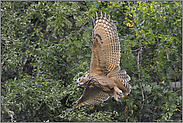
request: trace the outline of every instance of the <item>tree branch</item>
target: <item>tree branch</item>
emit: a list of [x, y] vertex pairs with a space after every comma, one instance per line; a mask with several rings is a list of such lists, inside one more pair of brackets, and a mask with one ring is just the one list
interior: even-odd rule
[[[141, 79], [140, 70], [139, 65], [140, 67], [140, 60], [139, 59], [141, 58], [139, 58], [142, 51], [142, 47], [136, 50], [138, 50], [137, 62], [138, 74], [139, 81]], [[141, 109], [143, 109], [144, 102], [145, 98], [144, 100], [144, 94], [142, 86], [142, 83], [140, 81], [139, 83], [141, 90], [143, 101], [142, 99], [143, 103]]]
[[89, 19], [81, 26], [81, 27], [79, 31], [79, 33], [86, 24], [87, 24]]

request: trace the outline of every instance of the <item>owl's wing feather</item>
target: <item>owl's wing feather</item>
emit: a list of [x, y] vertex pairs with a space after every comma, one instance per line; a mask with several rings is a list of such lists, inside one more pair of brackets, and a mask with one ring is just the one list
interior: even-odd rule
[[99, 104], [104, 102], [105, 101], [109, 98], [109, 94], [107, 93], [106, 93], [100, 89], [98, 88], [94, 88], [94, 86], [91, 87], [89, 86], [86, 88], [85, 89], [82, 96], [75, 102], [77, 103], [76, 106], [72, 109], [75, 109], [82, 106], [89, 105]]
[[120, 71], [114, 75], [117, 76], [123, 84], [126, 83], [132, 79], [130, 77], [127, 73], [126, 75], [126, 71], [124, 70]]
[[[106, 60], [106, 64], [103, 64], [103, 67], [106, 69], [102, 72], [107, 73], [109, 73], [114, 70], [118, 65], [119, 67], [120, 59], [120, 43], [118, 39], [117, 29], [116, 28], [112, 21], [110, 21], [110, 17], [109, 15], [106, 19], [106, 13], [104, 13], [104, 17], [102, 17], [102, 12], [101, 15], [98, 20], [98, 16], [96, 12], [96, 18], [95, 25], [93, 29], [93, 40], [97, 39], [97, 46], [98, 44], [103, 52], [100, 57], [102, 57]], [[92, 47], [92, 55], [91, 59], [90, 72], [94, 71], [95, 69], [99, 67], [99, 65], [97, 65], [99, 60], [98, 59], [94, 59], [96, 58], [94, 53], [93, 50], [97, 50], [93, 48]], [[98, 49], [97, 49], [98, 51], [100, 50]], [[91, 46], [93, 47], [93, 45]]]
[[102, 47], [100, 43], [100, 39], [101, 41], [100, 37], [96, 36], [92, 39], [94, 40], [91, 42], [92, 52], [90, 67], [90, 75], [88, 76], [95, 76], [99, 75], [104, 74], [106, 65], [107, 63], [105, 56], [104, 51], [102, 48]]

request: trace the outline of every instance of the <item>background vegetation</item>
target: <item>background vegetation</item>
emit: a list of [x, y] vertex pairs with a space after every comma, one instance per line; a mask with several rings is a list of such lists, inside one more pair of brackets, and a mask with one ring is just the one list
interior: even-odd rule
[[[9, 2], [2, 1], [1, 4], [1, 64], [2, 68], [1, 83], [1, 121], [5, 122], [8, 121], [32, 121], [50, 121], [48, 122], [60, 121], [91, 122], [96, 121], [100, 122], [131, 121], [129, 122], [138, 121], [182, 121], [182, 21], [182, 1], [144, 2], [125, 2], [121, 1], [117, 2], [105, 2], [101, 1], [89, 2], [63, 2], [65, 1], [49, 2], [44, 1], [20, 2], [17, 1]], [[121, 68], [127, 71], [133, 80], [129, 82], [132, 86], [131, 94], [121, 99], [121, 102], [116, 102], [111, 98], [107, 101], [94, 107], [85, 106], [67, 113], [66, 109], [74, 106], [77, 99], [81, 96], [83, 89], [77, 87], [75, 83], [77, 78], [89, 71], [89, 67], [91, 54], [90, 41], [92, 38], [92, 27], [91, 18], [97, 10], [110, 14], [117, 28], [120, 42], [121, 42]]]

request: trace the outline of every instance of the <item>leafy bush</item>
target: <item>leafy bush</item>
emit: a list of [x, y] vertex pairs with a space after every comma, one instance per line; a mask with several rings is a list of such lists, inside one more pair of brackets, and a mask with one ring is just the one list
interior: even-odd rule
[[[116, 122], [135, 121], [139, 122], [148, 121], [155, 121], [159, 122], [170, 121], [182, 121], [181, 117], [182, 111], [182, 88], [180, 87], [172, 91], [171, 83], [179, 81], [182, 81], [182, 30], [182, 2], [178, 1], [148, 2], [141, 1], [135, 2], [125, 2], [121, 1], [117, 2], [101, 1], [70, 2], [60, 1], [54, 2], [50, 1], [14, 2], [7, 2], [3, 1], [1, 4], [2, 20], [1, 27], [1, 62], [2, 68], [1, 91], [1, 116], [3, 122], [13, 121], [46, 122], [63, 121], [67, 122], [71, 121], [78, 122]], [[78, 88], [75, 83], [77, 78], [85, 74], [89, 71], [90, 59], [91, 55], [90, 40], [92, 40], [92, 25], [90, 17], [97, 11], [101, 11], [111, 15], [117, 28], [119, 39], [121, 43], [121, 68], [127, 71], [131, 78], [132, 91], [129, 95], [121, 99], [121, 102], [117, 102], [112, 98], [99, 105], [93, 107], [85, 106], [70, 112], [66, 111], [67, 108], [71, 108], [75, 105], [75, 101], [83, 94], [83, 88]]]

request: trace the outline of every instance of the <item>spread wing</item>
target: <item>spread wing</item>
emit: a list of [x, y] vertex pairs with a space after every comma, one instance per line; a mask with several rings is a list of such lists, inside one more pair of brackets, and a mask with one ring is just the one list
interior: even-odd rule
[[90, 67], [90, 75], [88, 76], [95, 76], [103, 74], [105, 71], [105, 67], [107, 62], [105, 57], [104, 50], [102, 48], [100, 41], [100, 37], [96, 37], [98, 36], [94, 37], [92, 43], [91, 41], [92, 53]]
[[[95, 25], [93, 29], [93, 35], [92, 50], [92, 54], [90, 66], [90, 73], [91, 73], [97, 69], [99, 69], [99, 71], [102, 67], [103, 69], [102, 73], [107, 74], [114, 70], [115, 68], [119, 66], [120, 60], [120, 43], [118, 39], [117, 29], [116, 28], [112, 21], [110, 21], [110, 17], [109, 15], [106, 19], [106, 14], [105, 12], [103, 17], [102, 15], [102, 11], [98, 20], [98, 18], [97, 12], [96, 14], [96, 18]], [[96, 54], [99, 53], [101, 54]], [[97, 45], [99, 46], [96, 46]]]
[[99, 88], [97, 88], [91, 85], [84, 89], [83, 95], [76, 101], [77, 103], [75, 107], [72, 109], [75, 109], [82, 106], [91, 105], [102, 103], [105, 101], [109, 98], [109, 94], [107, 93], [106, 93]]

